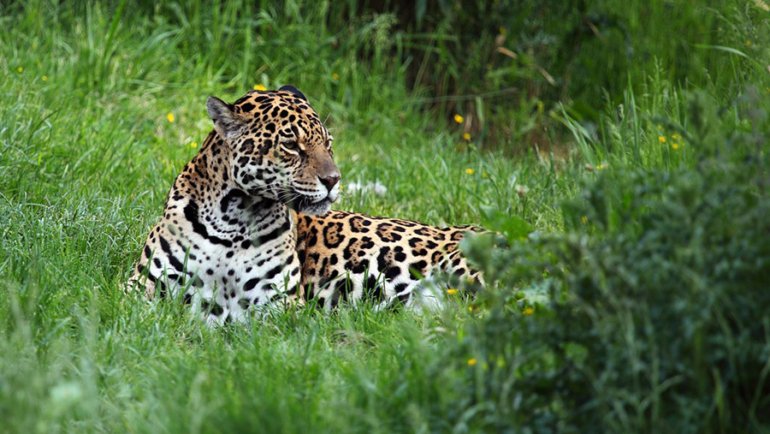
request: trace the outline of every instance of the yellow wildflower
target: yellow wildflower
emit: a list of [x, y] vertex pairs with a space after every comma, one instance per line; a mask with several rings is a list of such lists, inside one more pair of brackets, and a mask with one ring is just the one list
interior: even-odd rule
[[454, 288], [450, 288], [446, 290], [446, 293], [449, 295], [454, 295], [458, 293], [458, 290]]
[[473, 367], [471, 366], [475, 366], [477, 363], [477, 359], [475, 358], [469, 358], [467, 361], [467, 365]]
[[166, 118], [169, 123], [171, 123], [175, 122], [175, 116], [172, 112], [168, 112], [170, 113], [167, 113]]
[[19, 66], [18, 68], [17, 66], [17, 71], [18, 73], [22, 73], [24, 70], [25, 69], [21, 66]]
[[671, 145], [672, 149], [676, 151], [677, 150], [678, 150], [680, 146], [679, 143], [673, 142]]
[[464, 121], [464, 117], [459, 114], [455, 114], [454, 117], [454, 122], [458, 124], [462, 124]]
[[467, 132], [465, 132], [464, 134], [463, 132], [462, 138], [466, 141], [470, 141], [471, 139], [471, 134]]
[[189, 146], [192, 148], [197, 148], [198, 146], [197, 142], [193, 141], [194, 142], [191, 142]]
[[255, 84], [253, 87], [254, 90], [259, 91], [265, 91], [268, 89], [262, 84]]
[[465, 171], [466, 174], [469, 175], [473, 175], [475, 172], [475, 170], [471, 168], [466, 168]]
[[41, 78], [42, 81], [46, 82], [48, 81], [48, 77], [47, 75], [43, 75]]
[[522, 312], [523, 315], [528, 316], [532, 315], [534, 312], [534, 308], [529, 306], [523, 309]]
[[676, 133], [673, 133], [671, 136], [672, 140], [678, 141], [682, 138], [680, 134]]
[[662, 143], [666, 143], [666, 139], [667, 140], [665, 136], [658, 136], [658, 140], [662, 145]]
[[588, 223], [588, 217], [584, 215], [582, 216], [581, 216], [580, 220], [583, 225], [584, 223], [584, 225]]
[[340, 77], [338, 73], [334, 72], [333, 74], [332, 72], [332, 80], [337, 81], [338, 81]]

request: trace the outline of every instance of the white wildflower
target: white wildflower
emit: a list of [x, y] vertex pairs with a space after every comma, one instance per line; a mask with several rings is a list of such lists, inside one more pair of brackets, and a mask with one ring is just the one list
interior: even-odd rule
[[377, 180], [374, 182], [361, 182], [355, 181], [345, 185], [345, 189], [347, 192], [354, 193], [359, 192], [363, 194], [367, 193], [372, 192], [377, 195], [382, 196], [387, 193], [387, 188]]
[[518, 184], [516, 185], [515, 185], [514, 189], [517, 195], [521, 198], [523, 198], [529, 192], [529, 188], [525, 185]]

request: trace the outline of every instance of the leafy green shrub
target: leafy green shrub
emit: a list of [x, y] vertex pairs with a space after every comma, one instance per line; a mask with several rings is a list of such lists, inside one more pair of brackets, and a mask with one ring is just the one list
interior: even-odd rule
[[664, 80], [678, 86], [713, 87], [734, 92], [756, 71], [755, 63], [763, 64], [770, 55], [766, 2], [741, 3], [729, 0], [678, 3], [673, 1], [617, 0], [584, 0], [573, 2], [557, 0], [463, 1], [457, 0], [383, 1], [339, 2], [330, 8], [333, 17], [354, 20], [361, 16], [382, 14], [392, 16], [395, 21], [390, 32], [395, 57], [404, 65], [408, 85], [425, 95], [420, 104], [450, 122], [456, 112], [463, 115], [462, 128], [475, 144], [507, 149], [539, 145], [543, 150], [553, 145], [563, 146], [564, 133], [547, 114], [562, 103], [580, 121], [597, 122], [605, 102], [620, 103], [626, 90], [641, 92], [646, 77], [656, 73]]
[[[452, 414], [472, 414], [471, 425], [490, 431], [518, 425], [536, 432], [756, 432], [770, 425], [770, 247], [770, 162], [766, 105], [751, 90], [735, 110], [719, 110], [701, 94], [690, 97], [688, 140], [697, 156], [695, 165], [668, 170], [621, 168], [605, 171], [563, 210], [567, 229], [563, 234], [533, 236], [493, 255], [471, 242], [467, 252], [482, 264], [491, 280], [497, 280], [501, 288], [519, 288], [518, 293], [507, 289], [486, 292], [489, 310], [479, 322], [469, 324], [467, 337], [454, 358], [473, 362], [467, 378], [457, 383], [467, 397]], [[741, 128], [734, 130], [722, 119], [729, 111], [737, 114]], [[532, 294], [547, 293], [547, 302], [532, 306]]]

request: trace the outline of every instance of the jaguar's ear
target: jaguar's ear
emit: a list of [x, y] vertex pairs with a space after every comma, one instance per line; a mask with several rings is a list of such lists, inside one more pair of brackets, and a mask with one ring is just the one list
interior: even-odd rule
[[231, 140], [235, 138], [240, 134], [245, 124], [245, 120], [239, 115], [234, 112], [234, 107], [227, 103], [216, 97], [210, 96], [207, 100], [206, 106], [208, 113], [214, 124], [215, 129], [221, 136], [227, 140]]
[[303, 100], [307, 101], [307, 99], [304, 94], [295, 87], [290, 85], [284, 85], [286, 86], [282, 86], [279, 90], [281, 91], [285, 91], [289, 92], [302, 99]]

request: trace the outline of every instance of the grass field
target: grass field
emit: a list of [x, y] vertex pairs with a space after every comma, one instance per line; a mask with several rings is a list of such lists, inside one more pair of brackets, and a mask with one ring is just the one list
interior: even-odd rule
[[[766, 2], [651, 2], [652, 7], [609, 0], [566, 10], [557, 2], [500, 2], [512, 16], [488, 18], [477, 44], [465, 46], [449, 24], [477, 26], [460, 18], [460, 2], [442, 2], [443, 19], [432, 2], [416, 1], [420, 25], [399, 27], [400, 15], [328, 2], [249, 5], [245, 2], [152, 4], [28, 1], [0, 6], [0, 298], [0, 432], [368, 432], [770, 432], [770, 294], [769, 152], [770, 72], [770, 8]], [[482, 224], [509, 235], [510, 246], [496, 250], [471, 242], [468, 253], [494, 282], [478, 300], [451, 300], [445, 311], [426, 315], [345, 307], [330, 315], [307, 309], [283, 313], [257, 323], [211, 330], [171, 302], [149, 303], [120, 292], [148, 230], [159, 217], [169, 185], [211, 129], [204, 106], [208, 94], [232, 101], [256, 85], [273, 88], [290, 83], [303, 90], [335, 136], [335, 156], [343, 176], [343, 196], [335, 208], [442, 224]], [[568, 30], [548, 21], [548, 7], [597, 31], [577, 49]], [[344, 191], [352, 183], [380, 182], [388, 189], [383, 195]], [[506, 33], [502, 60], [483, 57]], [[515, 88], [515, 93], [484, 97], [499, 88]], [[443, 99], [437, 92], [464, 94], [468, 97]]]

